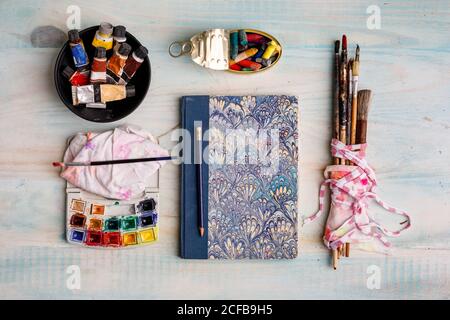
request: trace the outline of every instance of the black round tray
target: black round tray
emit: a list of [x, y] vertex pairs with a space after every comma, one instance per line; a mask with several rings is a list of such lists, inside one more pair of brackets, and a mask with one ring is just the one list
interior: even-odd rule
[[[95, 122], [111, 122], [119, 120], [132, 113], [141, 103], [145, 97], [150, 85], [151, 77], [151, 68], [148, 56], [144, 59], [142, 64], [128, 84], [135, 86], [136, 95], [119, 101], [109, 102], [106, 105], [106, 109], [87, 108], [83, 105], [73, 106], [72, 102], [71, 83], [62, 74], [63, 69], [68, 66], [75, 70], [72, 54], [68, 42], [66, 42], [60, 51], [56, 60], [54, 71], [55, 86], [59, 96], [64, 104], [75, 114], [84, 119]], [[80, 36], [83, 40], [86, 51], [91, 63], [93, 58], [95, 47], [91, 44], [99, 25], [79, 31]], [[127, 32], [126, 35], [126, 42], [132, 47], [133, 51], [138, 48], [141, 44], [134, 36]], [[108, 59], [112, 54], [112, 50], [108, 50]]]

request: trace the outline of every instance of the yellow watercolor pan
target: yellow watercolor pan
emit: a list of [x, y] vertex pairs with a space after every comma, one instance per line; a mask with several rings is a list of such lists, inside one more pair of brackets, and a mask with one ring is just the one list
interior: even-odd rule
[[156, 228], [151, 228], [147, 229], [139, 231], [139, 239], [141, 243], [146, 243], [156, 241], [158, 237], [158, 229]]

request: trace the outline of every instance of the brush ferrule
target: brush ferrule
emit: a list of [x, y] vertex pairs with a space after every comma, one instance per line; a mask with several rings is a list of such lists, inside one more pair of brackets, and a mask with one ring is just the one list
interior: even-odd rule
[[353, 76], [352, 87], [352, 97], [356, 98], [358, 94], [358, 83], [359, 77], [357, 76]]
[[65, 166], [87, 166], [91, 164], [88, 162], [71, 162], [69, 163], [64, 163]]
[[354, 60], [352, 64], [352, 74], [358, 76], [359, 76], [359, 74], [360, 62], [356, 60]]

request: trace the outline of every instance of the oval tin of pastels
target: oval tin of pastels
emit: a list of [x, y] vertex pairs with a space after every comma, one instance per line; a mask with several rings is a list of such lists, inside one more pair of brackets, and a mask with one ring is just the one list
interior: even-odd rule
[[[229, 30], [221, 29], [211, 29], [194, 35], [190, 40], [182, 42], [178, 41], [173, 42], [169, 48], [169, 54], [173, 57], [179, 57], [183, 55], [190, 55], [192, 60], [197, 64], [208, 69], [226, 71], [239, 74], [252, 74], [264, 71], [271, 68], [278, 63], [282, 55], [282, 47], [279, 41], [274, 36], [262, 31], [253, 29], [233, 29]], [[233, 70], [229, 68], [230, 52], [230, 34], [239, 30], [243, 30], [247, 33], [255, 33], [263, 36], [271, 41], [275, 41], [279, 48], [276, 59], [269, 65], [258, 70], [253, 70], [249, 71], [245, 70]], [[171, 51], [177, 47], [179, 48], [179, 53]]]

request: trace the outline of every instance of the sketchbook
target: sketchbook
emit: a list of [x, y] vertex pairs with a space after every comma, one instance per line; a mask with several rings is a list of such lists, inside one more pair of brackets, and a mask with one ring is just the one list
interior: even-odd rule
[[[182, 153], [183, 158], [181, 186], [181, 257], [189, 259], [291, 259], [297, 257], [298, 247], [297, 207], [298, 203], [297, 188], [298, 176], [298, 101], [296, 96], [274, 95], [265, 96], [184, 96], [181, 100], [181, 115], [183, 132]], [[201, 161], [202, 171], [203, 217], [205, 232], [202, 238], [199, 231], [199, 209], [197, 176], [194, 131], [197, 126], [201, 126], [203, 134], [202, 144], [203, 156]]]

